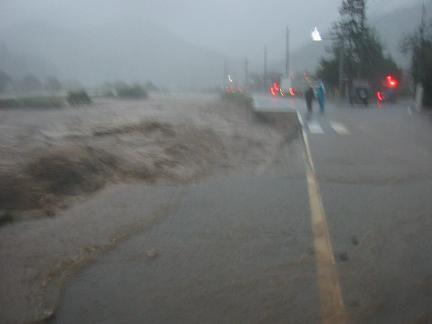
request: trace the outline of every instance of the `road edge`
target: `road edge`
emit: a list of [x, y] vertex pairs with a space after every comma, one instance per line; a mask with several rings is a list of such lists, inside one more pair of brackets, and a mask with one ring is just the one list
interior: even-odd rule
[[306, 174], [308, 191], [310, 208], [311, 226], [313, 235], [318, 287], [321, 313], [321, 322], [325, 324], [341, 324], [348, 323], [348, 316], [345, 308], [337, 266], [335, 260], [330, 234], [321, 195], [315, 167], [313, 160], [308, 137], [304, 127], [303, 119], [300, 112], [297, 109], [297, 118], [304, 147], [304, 151], [306, 164]]

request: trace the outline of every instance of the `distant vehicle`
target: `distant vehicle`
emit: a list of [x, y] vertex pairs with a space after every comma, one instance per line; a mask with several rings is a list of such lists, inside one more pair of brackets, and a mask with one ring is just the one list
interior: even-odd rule
[[287, 93], [290, 91], [288, 90], [292, 88], [292, 81], [290, 77], [282, 77], [281, 79], [280, 86], [282, 90], [283, 91]]
[[296, 95], [295, 89], [293, 87], [291, 78], [285, 77], [283, 78], [281, 78], [281, 83], [280, 85], [281, 91], [284, 95], [293, 97], [294, 96]]
[[285, 95], [285, 94], [280, 87], [279, 83], [277, 82], [273, 82], [269, 89], [270, 94], [273, 96], [280, 96], [284, 97]]
[[381, 87], [377, 90], [376, 95], [378, 102], [388, 102], [395, 103], [397, 99], [398, 88], [399, 86], [399, 81], [394, 77], [390, 75], [389, 75], [385, 77], [385, 78], [381, 83]]
[[272, 96], [291, 97], [297, 96], [301, 94], [300, 90], [298, 91], [289, 84], [286, 80], [282, 79], [281, 85], [277, 82], [273, 82], [272, 86], [269, 89], [269, 91]]
[[369, 105], [370, 100], [372, 96], [372, 90], [370, 86], [368, 81], [359, 79], [358, 79], [353, 80], [353, 81], [349, 91], [349, 100], [351, 105], [353, 106], [357, 104], [359, 104], [366, 107]]

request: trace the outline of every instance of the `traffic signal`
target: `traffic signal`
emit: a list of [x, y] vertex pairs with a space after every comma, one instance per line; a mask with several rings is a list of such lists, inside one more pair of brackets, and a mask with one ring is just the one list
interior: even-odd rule
[[391, 89], [395, 89], [397, 88], [399, 83], [397, 79], [390, 75], [389, 75], [385, 78], [384, 85], [385, 87]]

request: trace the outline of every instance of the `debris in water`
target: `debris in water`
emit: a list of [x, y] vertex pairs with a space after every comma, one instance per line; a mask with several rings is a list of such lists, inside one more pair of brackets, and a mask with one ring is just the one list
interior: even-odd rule
[[359, 245], [359, 241], [357, 237], [356, 236], [352, 236], [351, 239], [351, 243], [355, 246]]
[[349, 260], [349, 257], [347, 253], [345, 252], [341, 252], [343, 253], [339, 253], [337, 256], [338, 260], [342, 262], [345, 262]]
[[42, 314], [44, 322], [45, 321], [52, 319], [54, 317], [55, 313], [53, 309], [45, 309]]
[[151, 249], [147, 251], [146, 254], [148, 258], [153, 259], [158, 257], [159, 256], [159, 252], [158, 251], [154, 249]]

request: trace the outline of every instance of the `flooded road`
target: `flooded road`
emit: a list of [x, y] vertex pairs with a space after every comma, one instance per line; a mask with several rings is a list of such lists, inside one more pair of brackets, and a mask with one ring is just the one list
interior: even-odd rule
[[109, 323], [127, 322], [132, 323], [286, 323], [289, 318], [290, 322], [305, 323], [316, 323], [319, 318], [319, 307], [316, 283], [311, 228], [308, 215], [308, 199], [304, 173], [301, 142], [297, 141], [281, 152], [277, 162], [259, 176], [241, 175], [213, 180], [190, 187], [177, 209], [170, 214], [163, 223], [155, 226], [149, 231], [134, 237], [78, 273], [68, 284], [54, 323], [74, 323], [78, 322]]
[[162, 220], [176, 205], [186, 189], [191, 185], [209, 178], [247, 172], [253, 175], [259, 173], [275, 160], [279, 150], [297, 131], [294, 120], [285, 122], [286, 130], [254, 119], [248, 107], [235, 105], [212, 95], [184, 94], [180, 95], [153, 97], [147, 101], [137, 100], [96, 100], [94, 105], [76, 108], [70, 107], [58, 109], [6, 109], [0, 111], [2, 118], [0, 125], [1, 136], [0, 189], [0, 258], [8, 265], [0, 268], [0, 303], [11, 305], [1, 315], [1, 320], [8, 322], [27, 322], [51, 317], [54, 312], [59, 291], [65, 278], [79, 268], [103, 253], [115, 248], [120, 242]]
[[[183, 323], [249, 322], [258, 323], [429, 323], [432, 291], [431, 278], [432, 260], [429, 256], [432, 206], [430, 201], [432, 153], [429, 143], [432, 125], [428, 116], [410, 113], [402, 104], [362, 110], [330, 105], [325, 114], [305, 115], [303, 102], [297, 100], [296, 107], [303, 122], [304, 140], [284, 132], [289, 130], [276, 127], [282, 116], [280, 111], [271, 112], [268, 119], [259, 114], [253, 118], [246, 111], [222, 110], [225, 106], [203, 106], [187, 117], [195, 120], [187, 129], [212, 125], [218, 129], [203, 128], [224, 145], [196, 146], [194, 140], [210, 139], [204, 136], [183, 136], [181, 130], [173, 128], [175, 139], [187, 140], [202, 154], [183, 161], [184, 166], [200, 166], [204, 171], [218, 164], [218, 171], [188, 182], [139, 182], [115, 183], [60, 212], [56, 217], [10, 224], [0, 228], [0, 258], [9, 262], [1, 269], [0, 299], [9, 306], [1, 315], [8, 322], [27, 322], [29, 318], [48, 319], [56, 323], [178, 322]], [[143, 144], [170, 133], [165, 131], [147, 133], [147, 123], [98, 129], [97, 144], [124, 137], [117, 149], [131, 143], [129, 137]], [[328, 312], [335, 300], [347, 316], [335, 322]], [[179, 157], [193, 157], [187, 146], [180, 146], [188, 152]]]
[[[148, 322], [223, 323], [429, 323], [432, 317], [430, 310], [432, 292], [431, 279], [432, 260], [429, 256], [432, 206], [430, 202], [432, 153], [428, 144], [432, 127], [427, 116], [409, 114], [402, 104], [376, 109], [352, 110], [346, 107], [329, 106], [325, 115], [315, 114], [304, 120], [304, 129], [319, 187], [308, 191], [307, 164], [303, 143], [297, 140], [281, 149], [277, 160], [254, 174], [237, 174], [228, 178], [215, 179], [189, 188], [177, 209], [150, 231], [136, 236], [77, 274], [66, 285], [58, 312], [53, 323], [70, 323], [81, 321], [116, 323], [122, 318], [132, 323]], [[331, 271], [321, 259], [320, 244], [313, 243], [324, 233], [315, 224], [313, 196], [320, 193], [332, 255], [327, 256], [335, 261], [345, 318], [336, 322], [326, 316], [324, 306], [331, 301], [332, 295], [322, 280]], [[303, 105], [298, 104], [300, 115], [304, 115]]]

